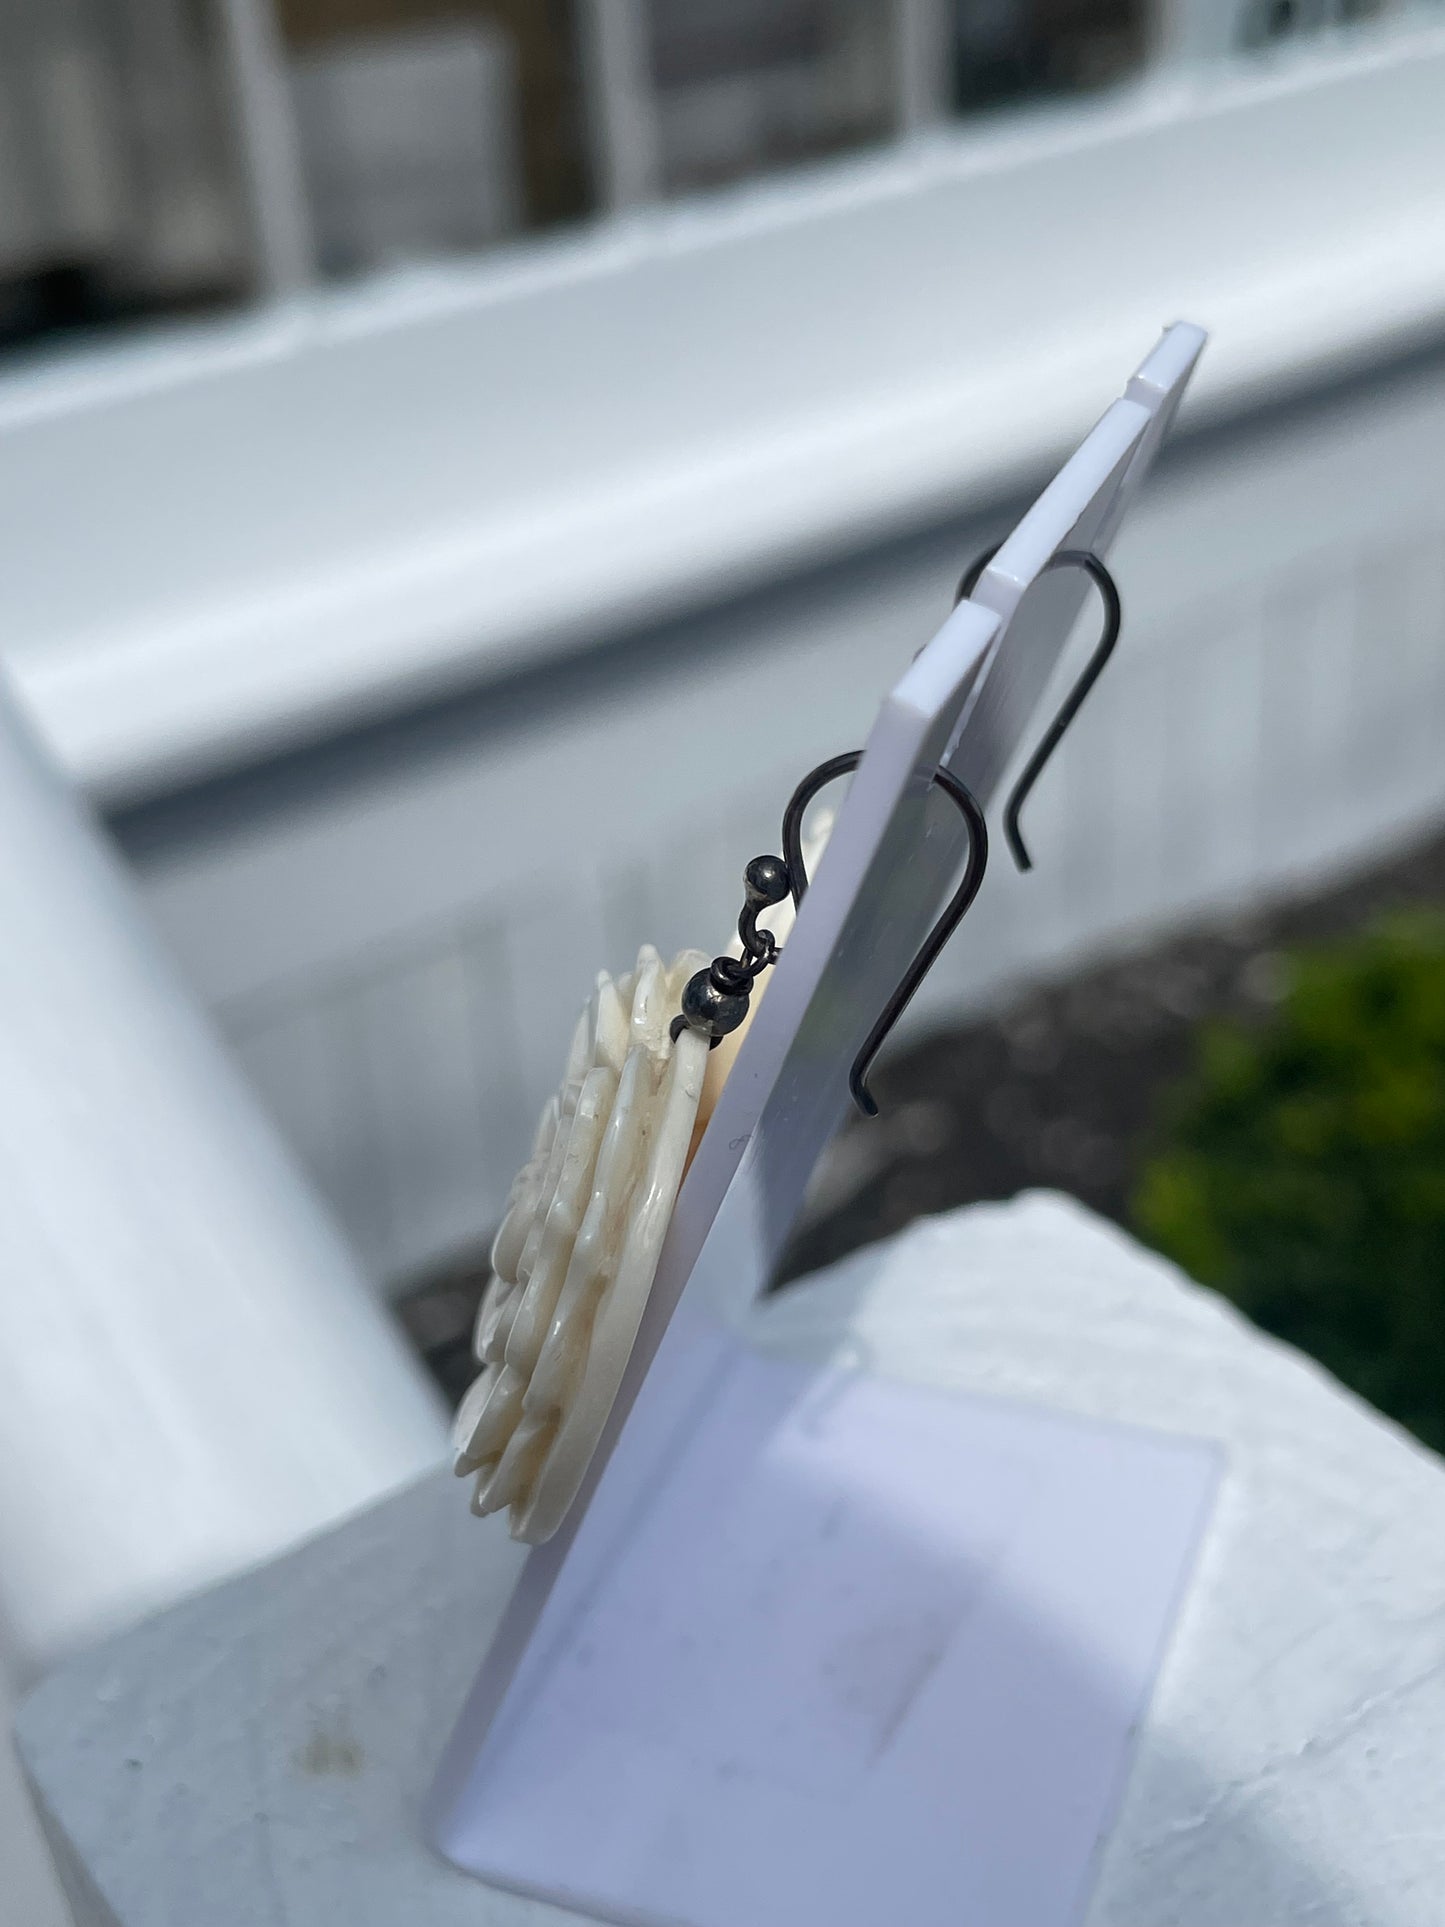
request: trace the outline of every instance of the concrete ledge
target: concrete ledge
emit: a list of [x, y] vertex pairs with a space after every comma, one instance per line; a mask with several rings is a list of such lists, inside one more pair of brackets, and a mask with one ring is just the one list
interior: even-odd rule
[[[1445, 1483], [1439, 1463], [1294, 1353], [1263, 1338], [1216, 1300], [1066, 1200], [1038, 1195], [925, 1223], [759, 1309], [754, 1329], [765, 1348], [851, 1358], [877, 1372], [1220, 1439], [1230, 1456], [1225, 1488], [1148, 1718], [1120, 1820], [1102, 1851], [1089, 1927], [1260, 1927], [1266, 1922], [1434, 1926], [1445, 1875], [1438, 1762], [1445, 1717]], [[186, 1604], [60, 1668], [29, 1697], [17, 1723], [22, 1756], [65, 1867], [82, 1927], [145, 1927], [204, 1920], [208, 1927], [328, 1927], [520, 1927], [568, 1918], [551, 1908], [490, 1892], [433, 1859], [419, 1837], [415, 1812], [455, 1709], [521, 1561], [504, 1534], [472, 1521], [450, 1479], [429, 1479], [278, 1562]]]

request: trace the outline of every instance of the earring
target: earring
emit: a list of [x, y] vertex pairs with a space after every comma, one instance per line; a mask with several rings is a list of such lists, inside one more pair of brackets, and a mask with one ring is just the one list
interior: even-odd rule
[[[511, 1535], [532, 1544], [551, 1537], [575, 1497], [613, 1402], [642, 1317], [679, 1187], [757, 1004], [752, 991], [791, 929], [794, 908], [783, 860], [769, 855], [748, 865], [736, 956], [684, 951], [667, 966], [649, 945], [632, 972], [615, 981], [603, 972], [577, 1026], [561, 1086], [544, 1108], [531, 1157], [514, 1182], [491, 1253], [491, 1276], [477, 1318], [473, 1352], [483, 1369], [458, 1408], [453, 1428], [453, 1470], [475, 1479], [472, 1507], [479, 1515], [509, 1507]], [[807, 857], [815, 867], [833, 819], [823, 817], [807, 841]]]
[[[820, 764], [797, 788], [783, 817], [783, 856], [757, 856], [746, 868], [735, 955], [684, 951], [668, 965], [647, 945], [633, 971], [616, 980], [602, 973], [575, 1032], [561, 1087], [544, 1110], [531, 1156], [515, 1181], [491, 1253], [492, 1274], [478, 1314], [474, 1350], [482, 1371], [462, 1400], [453, 1427], [453, 1471], [475, 1480], [472, 1507], [480, 1515], [507, 1508], [512, 1537], [537, 1545], [555, 1533], [577, 1495], [622, 1380], [653, 1282], [663, 1242], [685, 1170], [754, 1008], [759, 981], [775, 962], [827, 837], [831, 816], [804, 840], [804, 813], [820, 789], [857, 766], [861, 751]], [[933, 777], [965, 815], [970, 839], [963, 880], [859, 1052], [849, 1080], [855, 1100], [870, 1117], [878, 1110], [864, 1082], [872, 1058], [977, 893], [988, 854], [983, 814], [965, 786], [941, 768]]]

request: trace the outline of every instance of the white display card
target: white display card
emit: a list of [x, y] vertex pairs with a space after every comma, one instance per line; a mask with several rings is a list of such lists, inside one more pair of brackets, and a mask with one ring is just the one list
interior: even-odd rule
[[574, 1602], [534, 1688], [493, 1730], [490, 1768], [451, 1850], [491, 1880], [615, 1921], [713, 1927], [1064, 1927], [1076, 1921], [1214, 1484], [1217, 1457], [1208, 1446], [761, 1356], [712, 1327], [683, 1368], [699, 1395], [640, 1517], [610, 1519], [616, 1550], [594, 1590]]
[[[973, 1850], [944, 1854], [944, 1839], [1006, 1843], [996, 1805], [975, 1806], [992, 1771], [958, 1722], [1029, 1641], [1026, 1619], [1079, 1594], [1079, 1615], [1050, 1634], [1083, 1679], [1120, 1585], [1153, 1604], [1101, 1649], [1118, 1690], [1017, 1711], [1050, 1809], [1094, 1816], [1059, 1838], [1041, 1807], [1011, 1807], [1009, 1857], [1057, 1858], [1049, 1891], [1077, 1898], [1202, 1513], [1208, 1470], [1200, 1451], [1133, 1435], [1090, 1450], [1084, 1430], [1039, 1412], [1006, 1418], [857, 1380], [851, 1387], [748, 1362], [731, 1333], [737, 1310], [764, 1289], [821, 1151], [844, 1111], [851, 1060], [928, 929], [965, 849], [961, 818], [929, 785], [941, 760], [986, 804], [1025, 741], [1087, 589], [1081, 573], [1049, 568], [1060, 550], [1105, 552], [1169, 422], [1204, 343], [1198, 328], [1174, 326], [1001, 548], [979, 583], [885, 698], [812, 884], [681, 1192], [624, 1384], [578, 1502], [556, 1537], [532, 1553], [448, 1747], [430, 1801], [431, 1834], [444, 1854], [484, 1878], [587, 1905], [614, 1918], [713, 1926], [919, 1927], [929, 1921], [1051, 1927], [1070, 1913], [964, 1914]], [[836, 1759], [837, 1728], [821, 1718], [817, 1674], [800, 1673], [785, 1757], [815, 1755], [788, 1803], [758, 1798], [747, 1838], [729, 1834], [744, 1812], [718, 1800], [719, 1761], [789, 1672], [804, 1619], [822, 1611], [835, 1639], [876, 1611], [895, 1627], [903, 1591], [962, 1599], [965, 1572], [987, 1572], [1024, 1616], [978, 1645], [978, 1621], [962, 1606], [900, 1719], [871, 1833], [859, 1834], [860, 1779]], [[678, 1721], [655, 1734], [654, 1779], [636, 1787], [644, 1807], [670, 1775], [668, 1811], [688, 1841], [671, 1860], [648, 1815], [594, 1829], [603, 1780], [636, 1769], [639, 1749], [601, 1699], [578, 1694], [578, 1654], [602, 1652], [654, 1709], [664, 1703], [645, 1681], [649, 1648], [669, 1660]], [[721, 1525], [714, 1510], [732, 1464], [753, 1496], [730, 1517], [740, 1570], [774, 1574], [722, 1646], [690, 1648], [686, 1563]], [[800, 1437], [788, 1414], [837, 1413], [809, 1496], [785, 1487], [779, 1441]], [[837, 1504], [854, 1523], [844, 1542], [856, 1600], [845, 1615], [815, 1556], [821, 1520]], [[799, 1895], [828, 1891], [840, 1853], [875, 1911], [798, 1913]], [[942, 1804], [932, 1860], [915, 1867], [902, 1813]], [[648, 1643], [621, 1644], [618, 1600], [654, 1599]], [[858, 1449], [869, 1409], [882, 1426], [867, 1506]], [[768, 1786], [761, 1737], [744, 1749], [756, 1785]], [[1009, 1593], [1015, 1557], [1034, 1575], [1023, 1593]], [[691, 1537], [676, 1538], [680, 1510], [699, 1514]], [[709, 1895], [729, 1864], [724, 1913]], [[935, 1426], [938, 1463], [916, 1441]]]

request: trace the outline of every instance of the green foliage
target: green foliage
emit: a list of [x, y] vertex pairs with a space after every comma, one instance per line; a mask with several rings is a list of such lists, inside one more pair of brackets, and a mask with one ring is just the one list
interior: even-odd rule
[[1259, 1324], [1314, 1355], [1339, 1378], [1437, 1449], [1445, 1449], [1445, 918], [1393, 922], [1355, 940], [1297, 952], [1288, 960], [1285, 992], [1269, 1024], [1217, 1023], [1202, 1033], [1197, 1071], [1175, 1100], [1165, 1148], [1146, 1169], [1134, 1204], [1140, 1233], [1199, 1280], [1222, 1291]]

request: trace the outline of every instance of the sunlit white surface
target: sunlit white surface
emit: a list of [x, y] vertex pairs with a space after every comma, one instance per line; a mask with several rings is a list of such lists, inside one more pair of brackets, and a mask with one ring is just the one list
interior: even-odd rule
[[[925, 1222], [754, 1308], [747, 1337], [771, 1356], [869, 1373], [949, 1401], [1011, 1402], [1048, 1426], [1064, 1415], [1217, 1442], [1226, 1455], [1225, 1479], [1142, 1726], [1119, 1815], [1099, 1854], [1086, 1927], [1256, 1927], [1256, 1923], [1438, 1927], [1445, 1849], [1438, 1823], [1445, 1577], [1445, 1479], [1440, 1462], [1290, 1349], [1264, 1338], [1221, 1301], [1068, 1200], [1040, 1195]], [[286, 1559], [191, 1602], [61, 1669], [21, 1711], [21, 1739], [52, 1825], [68, 1842], [92, 1897], [83, 1927], [297, 1927], [531, 1927], [581, 1916], [486, 1886], [442, 1861], [423, 1838], [416, 1814], [446, 1719], [514, 1584], [522, 1553], [498, 1521], [477, 1526], [445, 1471]]]
[[139, 911], [114, 853], [27, 740], [0, 693], [0, 1008], [0, 1208], [4, 1253], [0, 1292], [0, 1656], [23, 1682], [65, 1651], [294, 1542], [442, 1461], [445, 1427], [434, 1391], [178, 981]]

